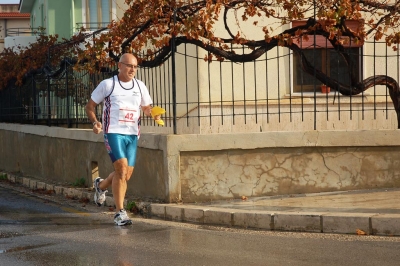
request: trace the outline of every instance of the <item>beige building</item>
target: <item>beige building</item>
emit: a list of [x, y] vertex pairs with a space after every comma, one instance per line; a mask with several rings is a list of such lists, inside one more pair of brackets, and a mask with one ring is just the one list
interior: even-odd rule
[[18, 9], [19, 4], [0, 4], [0, 52], [4, 51], [4, 46], [5, 38], [9, 36], [23, 36], [30, 32], [30, 13], [20, 13]]

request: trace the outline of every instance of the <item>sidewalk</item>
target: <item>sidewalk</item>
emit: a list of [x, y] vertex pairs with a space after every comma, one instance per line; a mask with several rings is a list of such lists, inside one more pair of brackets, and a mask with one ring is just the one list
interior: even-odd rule
[[[363, 190], [319, 193], [251, 198], [240, 200], [217, 201], [208, 203], [186, 204], [171, 204], [145, 203], [139, 204], [140, 208], [144, 208], [148, 217], [152, 218], [209, 225], [215, 225], [240, 228], [286, 231], [292, 231], [370, 235], [400, 236], [400, 188]], [[93, 199], [93, 192], [86, 189], [69, 188], [47, 184], [30, 178], [13, 176], [7, 173], [7, 179], [12, 183], [17, 183], [34, 190], [38, 189], [51, 190], [68, 198]], [[113, 206], [114, 202], [111, 196], [107, 196], [106, 205]], [[0, 176], [6, 174], [0, 172]]]
[[383, 189], [335, 192], [277, 196], [254, 198], [244, 200], [220, 201], [206, 204], [151, 204], [151, 214], [163, 219], [210, 224], [270, 230], [316, 232], [333, 233], [379, 235], [395, 236], [400, 234], [400, 204], [398, 200], [400, 196], [400, 189]]

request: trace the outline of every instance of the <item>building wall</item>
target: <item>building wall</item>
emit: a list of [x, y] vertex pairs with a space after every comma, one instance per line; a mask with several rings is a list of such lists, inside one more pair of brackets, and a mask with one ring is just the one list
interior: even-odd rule
[[[30, 27], [30, 19], [28, 18], [14, 18], [9, 17], [5, 18], [0, 18], [0, 53], [4, 50], [5, 46], [5, 40], [7, 32], [8, 29], [13, 28], [21, 29], [23, 28], [27, 31]], [[18, 5], [1, 5], [0, 3], [0, 12], [18, 12]], [[20, 36], [24, 36], [27, 34], [20, 34]]]
[[60, 39], [63, 38], [69, 39], [71, 36], [72, 28], [74, 27], [73, 22], [73, 1], [69, 0], [63, 1], [47, 1], [47, 12], [48, 18], [47, 22], [48, 34], [53, 35], [58, 34]]
[[40, 27], [46, 28], [46, 32], [48, 35], [48, 27], [47, 23], [48, 19], [46, 11], [47, 10], [46, 1], [44, 0], [36, 0], [33, 5], [32, 7], [31, 14], [31, 22], [32, 28], [42, 28]]
[[73, 3], [73, 21], [72, 25], [73, 27], [71, 33], [71, 35], [78, 31], [79, 29], [75, 28], [77, 27], [76, 23], [81, 23], [83, 18], [82, 17], [82, 8], [83, 10], [82, 4], [82, 0], [74, 0]]

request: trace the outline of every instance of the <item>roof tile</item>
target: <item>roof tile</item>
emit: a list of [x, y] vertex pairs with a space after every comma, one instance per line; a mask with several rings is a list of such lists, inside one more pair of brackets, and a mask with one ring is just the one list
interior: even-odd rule
[[0, 18], [28, 18], [30, 17], [30, 13], [26, 13], [12, 12], [0, 12]]

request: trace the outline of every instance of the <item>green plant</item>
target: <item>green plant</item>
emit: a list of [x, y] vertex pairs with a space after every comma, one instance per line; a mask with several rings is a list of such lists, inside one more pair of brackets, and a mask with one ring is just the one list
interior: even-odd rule
[[1, 174], [0, 175], [0, 180], [7, 180], [7, 174], [3, 174], [5, 173]]
[[85, 178], [81, 177], [82, 178], [77, 178], [72, 184], [72, 186], [77, 187], [86, 187], [86, 182]]
[[138, 214], [138, 207], [137, 207], [135, 202], [133, 201], [128, 201], [127, 205], [126, 206], [126, 210], [127, 210], [131, 212], [136, 214], [137, 212]]

